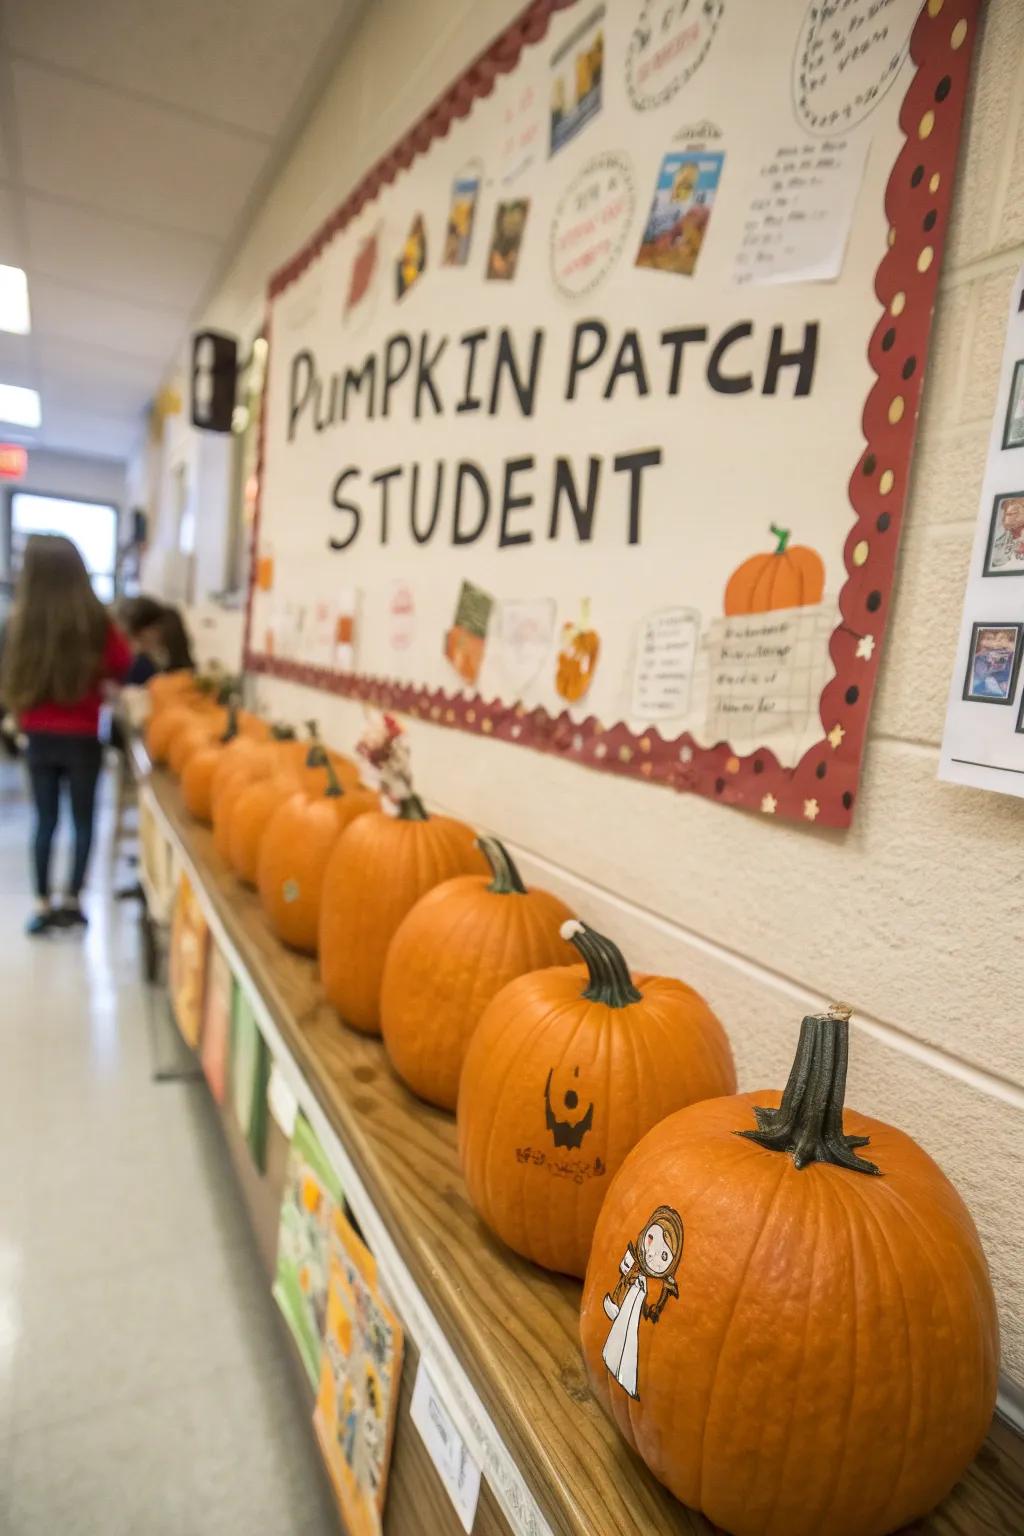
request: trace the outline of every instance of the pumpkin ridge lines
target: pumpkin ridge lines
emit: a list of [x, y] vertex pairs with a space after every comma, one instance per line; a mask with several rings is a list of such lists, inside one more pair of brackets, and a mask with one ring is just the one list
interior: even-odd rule
[[[859, 1309], [856, 1304], [852, 1307], [853, 1327], [849, 1381], [845, 1408], [840, 1420], [841, 1428], [848, 1431], [853, 1412], [858, 1386], [858, 1350], [860, 1338]], [[837, 1186], [834, 1192], [834, 1202], [837, 1208], [842, 1211], [848, 1237], [851, 1268], [851, 1292], [856, 1301], [858, 1293], [858, 1268], [857, 1245], [850, 1208], [844, 1194]], [[825, 1508], [831, 1510], [839, 1490], [849, 1446], [849, 1434], [844, 1432], [838, 1455], [833, 1455], [831, 1486]]]
[[[920, 1249], [938, 1280], [938, 1285], [943, 1297], [950, 1336], [955, 1337], [958, 1312], [951, 1303], [944, 1267], [934, 1253], [935, 1236], [928, 1224], [922, 1221], [915, 1207], [889, 1182], [887, 1186], [890, 1196], [901, 1209], [908, 1224], [913, 1226], [918, 1238]], [[956, 1350], [955, 1354], [958, 1383], [958, 1389], [962, 1389], [963, 1365], [963, 1352]], [[964, 1263], [963, 1247], [957, 1243], [956, 1248], [957, 1257]], [[979, 1336], [979, 1354], [985, 1356], [984, 1341]], [[975, 1373], [968, 1370], [967, 1381], [969, 1386]], [[970, 1288], [974, 1289], [972, 1273]], [[923, 1400], [927, 1408], [927, 1396]]]
[[[906, 1416], [901, 1455], [892, 1485], [881, 1507], [881, 1511], [889, 1511], [896, 1499], [904, 1476], [910, 1444], [910, 1432], [914, 1417], [915, 1387], [914, 1356], [909, 1312], [902, 1270], [895, 1254], [886, 1229], [871, 1201], [866, 1198], [857, 1185], [857, 1197], [861, 1206], [867, 1214], [884, 1246], [900, 1299], [903, 1318], [906, 1358], [905, 1377], [908, 1383]], [[884, 1188], [891, 1190], [891, 1183]]]
[[709, 1425], [711, 1420], [722, 1364], [725, 1347], [732, 1328], [753, 1260], [774, 1210], [786, 1176], [793, 1167], [787, 1158], [780, 1158], [778, 1174], [771, 1197], [767, 1204], [758, 1230], [753, 1239], [742, 1270], [737, 1282], [731, 1308], [717, 1345], [711, 1383], [707, 1394], [701, 1436], [700, 1466], [698, 1484], [698, 1507], [705, 1510], [704, 1487], [706, 1480], [706, 1461]]
[[[818, 1260], [819, 1245], [818, 1240], [821, 1228], [821, 1192], [816, 1184], [808, 1187], [814, 1190], [815, 1239], [811, 1246], [812, 1257], [804, 1309], [804, 1315], [799, 1364], [790, 1389], [784, 1441], [789, 1445], [790, 1437], [806, 1361], [808, 1339], [812, 1317], [812, 1308], [810, 1303], [814, 1293], [815, 1268]], [[764, 1529], [769, 1530], [787, 1481], [789, 1452], [780, 1464], [778, 1480], [774, 1496], [764, 1515]]]

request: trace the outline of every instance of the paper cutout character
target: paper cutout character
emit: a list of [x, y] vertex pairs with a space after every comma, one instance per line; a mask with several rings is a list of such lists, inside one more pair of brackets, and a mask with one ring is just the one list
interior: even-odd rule
[[413, 220], [396, 265], [396, 281], [397, 297], [401, 298], [419, 279], [425, 269], [427, 260], [426, 231], [422, 215], [417, 214]]
[[[620, 1278], [613, 1291], [604, 1297], [604, 1311], [612, 1323], [602, 1354], [606, 1368], [627, 1394], [638, 1401], [638, 1363], [640, 1322], [643, 1318], [656, 1325], [669, 1297], [678, 1298], [678, 1287], [674, 1277], [682, 1256], [684, 1235], [683, 1222], [677, 1211], [665, 1204], [656, 1208], [640, 1233], [635, 1246], [628, 1245], [620, 1265]], [[654, 1287], [659, 1288], [654, 1300]]]

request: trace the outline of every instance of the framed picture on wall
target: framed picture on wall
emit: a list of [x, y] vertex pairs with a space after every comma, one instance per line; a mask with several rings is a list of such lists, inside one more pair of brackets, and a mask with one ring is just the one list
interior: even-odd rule
[[1024, 448], [1024, 358], [1015, 362], [1013, 373], [1002, 441], [1002, 449]]
[[965, 701], [1012, 705], [1020, 664], [1024, 623], [992, 623], [978, 622], [973, 625], [963, 695]]
[[1024, 575], [1024, 491], [999, 494], [994, 498], [983, 572], [984, 577]]

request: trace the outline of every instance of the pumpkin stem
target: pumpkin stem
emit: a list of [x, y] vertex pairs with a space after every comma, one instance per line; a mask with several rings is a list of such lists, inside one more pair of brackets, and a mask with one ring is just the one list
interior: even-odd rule
[[508, 851], [500, 841], [491, 837], [482, 836], [477, 839], [477, 845], [484, 854], [491, 868], [493, 879], [487, 890], [499, 894], [526, 894], [526, 889], [517, 868]]
[[825, 1014], [803, 1018], [797, 1052], [779, 1108], [754, 1107], [757, 1129], [735, 1132], [767, 1149], [791, 1154], [796, 1169], [818, 1160], [861, 1173], [877, 1175], [882, 1171], [874, 1164], [857, 1155], [854, 1149], [868, 1144], [869, 1137], [846, 1135], [843, 1130], [843, 1113], [848, 1060], [850, 1008], [834, 1003]]
[[581, 996], [617, 1009], [642, 1000], [642, 994], [635, 986], [623, 956], [614, 943], [577, 919], [571, 919], [562, 925], [560, 931], [562, 938], [572, 942], [588, 965], [589, 982]]
[[228, 719], [225, 731], [220, 739], [223, 744], [227, 744], [237, 736], [239, 732], [238, 720], [239, 702], [237, 694], [232, 694], [228, 702]]
[[419, 796], [415, 794], [410, 794], [398, 802], [398, 819], [409, 821], [426, 821], [430, 819], [428, 813]]
[[790, 536], [790, 530], [784, 529], [773, 523], [770, 526], [770, 532], [777, 538], [777, 548], [772, 552], [776, 555], [782, 555], [786, 550]]
[[324, 752], [322, 765], [326, 772], [326, 781], [325, 798], [338, 798], [343, 796], [344, 792], [334, 767], [328, 755]]
[[312, 719], [304, 722], [309, 733], [310, 746], [306, 758], [306, 767], [310, 768], [323, 767], [326, 760], [326, 754], [320, 740], [318, 722]]

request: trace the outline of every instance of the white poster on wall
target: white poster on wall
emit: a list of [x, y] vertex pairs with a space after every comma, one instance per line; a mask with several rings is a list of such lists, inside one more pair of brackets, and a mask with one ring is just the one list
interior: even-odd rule
[[1024, 691], [1020, 683], [1024, 636], [1024, 267], [1012, 290], [999, 386], [948, 705], [939, 775], [949, 781], [1024, 797]]
[[[888, 602], [974, 28], [916, 0], [845, 0], [840, 14], [811, 0], [614, 0], [558, 6], [535, 0], [529, 26], [510, 28], [486, 62], [458, 81], [273, 280], [258, 551], [273, 551], [272, 578], [253, 591], [248, 666], [458, 727], [774, 814], [839, 826], [849, 822]], [[345, 676], [326, 665], [328, 628], [317, 619], [346, 588], [361, 591], [357, 651]], [[919, 99], [920, 123], [911, 139], [900, 121]]]

